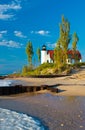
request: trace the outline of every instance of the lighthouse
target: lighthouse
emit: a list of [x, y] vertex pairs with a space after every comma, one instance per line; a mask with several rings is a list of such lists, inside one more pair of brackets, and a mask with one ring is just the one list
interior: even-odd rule
[[52, 50], [47, 50], [45, 45], [42, 46], [41, 55], [41, 64], [46, 63], [53, 63], [53, 57], [54, 51]]
[[47, 50], [45, 45], [42, 46], [41, 55], [41, 64], [48, 62], [47, 61]]

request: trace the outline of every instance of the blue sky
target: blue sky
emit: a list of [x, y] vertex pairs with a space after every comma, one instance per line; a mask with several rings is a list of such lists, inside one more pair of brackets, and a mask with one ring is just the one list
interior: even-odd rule
[[[82, 55], [82, 60], [85, 61], [85, 40], [84, 36], [85, 32], [85, 13], [84, 15], [85, 9], [85, 0], [1, 0], [0, 3], [0, 74], [5, 73], [11, 73], [15, 71], [20, 71], [22, 67], [22, 66], [27, 64], [27, 57], [25, 52], [25, 48], [28, 41], [31, 40], [35, 54], [36, 55], [36, 50], [39, 46], [41, 48], [43, 44], [46, 44], [48, 49], [53, 49], [54, 46], [56, 42], [59, 37], [59, 24], [61, 21], [61, 16], [64, 15], [66, 19], [67, 18], [70, 23], [70, 34], [72, 34], [76, 31], [79, 37], [78, 48], [80, 51]], [[32, 58], [37, 60], [36, 56]]]

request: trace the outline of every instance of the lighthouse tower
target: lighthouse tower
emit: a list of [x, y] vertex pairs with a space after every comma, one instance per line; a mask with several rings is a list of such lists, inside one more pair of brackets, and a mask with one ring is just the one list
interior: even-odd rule
[[45, 45], [42, 46], [41, 55], [41, 64], [48, 62], [47, 61], [47, 50]]

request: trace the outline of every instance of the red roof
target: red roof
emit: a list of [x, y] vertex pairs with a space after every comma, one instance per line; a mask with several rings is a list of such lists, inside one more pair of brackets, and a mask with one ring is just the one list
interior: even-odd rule
[[54, 50], [49, 50], [48, 49], [47, 54], [49, 54], [51, 59], [53, 59], [54, 54]]
[[68, 53], [68, 56], [72, 58], [73, 60], [76, 54], [80, 60], [82, 58], [80, 52], [78, 50], [74, 51], [72, 50], [68, 50], [67, 55]]
[[[77, 55], [80, 60], [82, 58], [80, 52], [78, 50], [74, 51], [72, 50], [68, 50], [67, 55], [68, 53], [68, 57], [71, 57], [69, 58], [74, 59], [74, 56]], [[51, 59], [53, 59], [54, 55], [54, 50], [49, 50], [48, 49], [47, 54], [49, 54]]]

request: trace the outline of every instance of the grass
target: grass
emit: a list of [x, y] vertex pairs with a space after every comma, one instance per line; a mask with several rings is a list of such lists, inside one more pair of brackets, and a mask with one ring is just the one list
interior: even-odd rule
[[[49, 63], [45, 63], [43, 64], [42, 64], [34, 69], [33, 68], [31, 69], [25, 69], [28, 71], [22, 71], [22, 75], [26, 76], [33, 75], [45, 75], [46, 74], [47, 75], [52, 74], [52, 71], [54, 67], [54, 64]], [[29, 67], [28, 66], [28, 68], [29, 68]]]
[[63, 64], [58, 70], [55, 64], [53, 63], [46, 63], [42, 64], [35, 68], [33, 66], [29, 67], [31, 66], [24, 66], [22, 70], [22, 73], [20, 73], [10, 74], [9, 77], [14, 77], [27, 76], [31, 76], [46, 75], [55, 75], [59, 74], [57, 75], [66, 74], [70, 74], [72, 69], [80, 68], [81, 66], [85, 66], [85, 62], [81, 62], [83, 63], [78, 63], [69, 65]]

